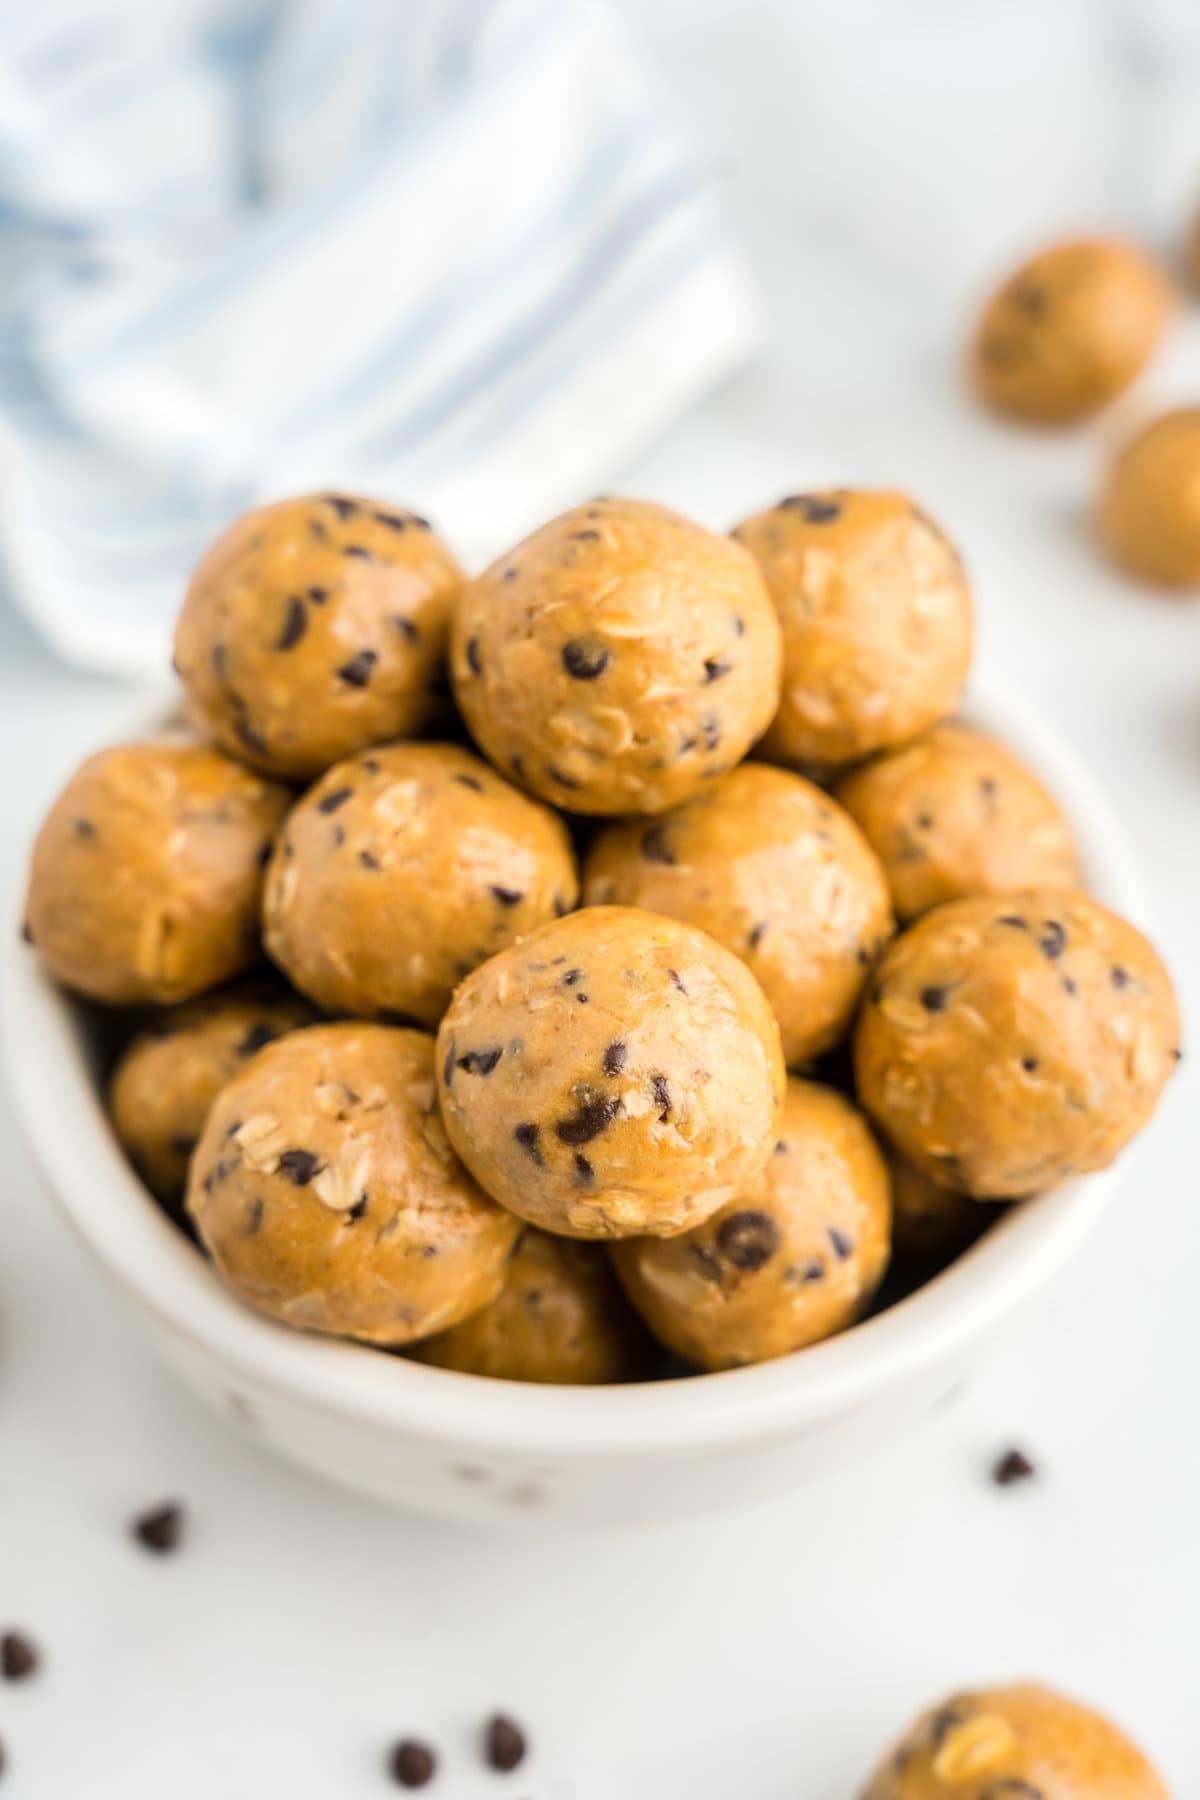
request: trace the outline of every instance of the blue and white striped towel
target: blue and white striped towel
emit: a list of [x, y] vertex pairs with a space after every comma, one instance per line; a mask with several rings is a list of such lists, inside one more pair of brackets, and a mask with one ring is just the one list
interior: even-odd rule
[[0, 544], [14, 596], [65, 656], [96, 668], [159, 671], [186, 572], [208, 539], [239, 509], [263, 499], [330, 483], [412, 501], [433, 514], [468, 561], [497, 550], [554, 510], [603, 484], [612, 469], [748, 351], [753, 324], [740, 269], [721, 232], [703, 174], [681, 147], [614, 18], [593, 0], [154, 0], [35, 0], [0, 14]]

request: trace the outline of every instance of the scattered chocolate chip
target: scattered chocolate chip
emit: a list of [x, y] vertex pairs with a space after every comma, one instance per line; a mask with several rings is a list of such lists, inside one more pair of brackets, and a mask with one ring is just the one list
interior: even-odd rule
[[407, 515], [384, 509], [372, 509], [371, 516], [378, 522], [388, 528], [398, 532], [403, 532], [408, 528], [410, 521]]
[[358, 864], [365, 869], [376, 872], [380, 869], [381, 865], [377, 857], [368, 849], [361, 849], [358, 853]]
[[680, 992], [686, 995], [688, 991], [681, 976], [677, 970], [669, 967], [666, 971], [674, 987]]
[[322, 814], [330, 814], [336, 811], [352, 797], [353, 789], [349, 786], [343, 786], [325, 794], [317, 803], [317, 811]]
[[521, 1764], [527, 1754], [527, 1746], [524, 1734], [512, 1720], [503, 1715], [497, 1715], [488, 1722], [485, 1734], [485, 1756], [489, 1766], [500, 1772], [511, 1772]]
[[276, 650], [283, 651], [291, 649], [304, 637], [308, 623], [308, 615], [304, 600], [293, 596], [289, 601], [284, 623], [276, 642]]
[[185, 1512], [179, 1503], [170, 1502], [151, 1509], [136, 1517], [130, 1527], [132, 1535], [144, 1548], [158, 1555], [169, 1554], [178, 1548], [182, 1538]]
[[340, 519], [344, 520], [356, 514], [360, 509], [357, 501], [348, 497], [335, 494], [327, 494], [322, 497], [335, 511]]
[[951, 1705], [940, 1708], [930, 1722], [929, 1733], [932, 1744], [936, 1747], [941, 1745], [954, 1729], [965, 1721], [967, 1715], [959, 1707]]
[[1036, 1472], [1034, 1464], [1025, 1453], [1013, 1447], [995, 1462], [992, 1469], [992, 1480], [997, 1486], [1006, 1487], [1032, 1478]]
[[827, 1233], [831, 1245], [838, 1259], [843, 1261], [847, 1260], [852, 1256], [855, 1247], [853, 1239], [839, 1229], [831, 1227]]
[[643, 859], [669, 866], [675, 866], [676, 859], [668, 843], [665, 823], [657, 821], [642, 832], [641, 839], [641, 854]]
[[993, 804], [998, 790], [998, 785], [996, 779], [990, 776], [984, 776], [980, 778], [979, 785], [985, 800], [989, 805]]
[[370, 548], [357, 544], [350, 544], [342, 547], [342, 555], [348, 558], [363, 560], [374, 560], [374, 554]]
[[376, 1010], [375, 1016], [376, 1022], [400, 1028], [426, 1031], [425, 1023], [415, 1014], [404, 1010], [384, 1007]]
[[483, 791], [483, 784], [478, 778], [471, 774], [463, 773], [457, 773], [451, 778], [456, 782], [479, 793]]
[[420, 634], [419, 629], [415, 623], [402, 615], [392, 615], [391, 622], [395, 628], [409, 644], [414, 644], [419, 641]]
[[465, 656], [470, 671], [477, 676], [482, 674], [482, 665], [478, 637], [472, 636], [467, 642], [465, 648]]
[[525, 772], [525, 763], [523, 755], [518, 752], [512, 754], [509, 759], [510, 767], [513, 774], [519, 779], [523, 777]]
[[915, 820], [915, 824], [918, 829], [926, 831], [931, 830], [934, 823], [933, 816], [927, 812], [923, 812], [918, 814]]
[[741, 615], [735, 614], [733, 617], [733, 625], [736, 637], [744, 637], [745, 629], [745, 622]]
[[577, 991], [575, 997], [578, 1004], [588, 1004], [590, 998], [588, 994], [582, 991]]
[[570, 534], [570, 538], [575, 541], [587, 541], [594, 540], [598, 541], [601, 537], [601, 533], [594, 529], [587, 528], [576, 531]]
[[660, 1121], [665, 1121], [669, 1114], [672, 1102], [669, 1084], [665, 1075], [656, 1074], [651, 1077], [651, 1083], [656, 1102], [660, 1109], [659, 1115]]
[[1029, 929], [1028, 920], [1018, 915], [1000, 915], [996, 920], [997, 924], [1012, 928], [1025, 930]]
[[1064, 975], [1061, 979], [1061, 985], [1064, 991], [1069, 995], [1074, 995], [1077, 991], [1077, 985], [1074, 979], [1070, 976]]
[[592, 1140], [606, 1129], [616, 1115], [620, 1105], [619, 1098], [588, 1094], [578, 1102], [575, 1113], [557, 1122], [555, 1128], [558, 1139], [568, 1145], [582, 1145]]
[[715, 750], [719, 746], [721, 739], [721, 732], [719, 719], [715, 713], [711, 712], [704, 715], [700, 722], [700, 729], [703, 748], [709, 751]]
[[515, 1140], [538, 1166], [542, 1166], [543, 1160], [539, 1143], [540, 1130], [536, 1123], [528, 1122], [516, 1125], [513, 1134]]
[[502, 571], [502, 580], [507, 583], [517, 580], [518, 571], [515, 566], [509, 565]]
[[486, 1077], [492, 1073], [502, 1058], [503, 1050], [502, 1046], [491, 1046], [483, 1050], [475, 1050], [466, 1052], [457, 1058], [456, 1066], [465, 1073]]
[[97, 827], [87, 818], [79, 817], [73, 820], [73, 828], [74, 834], [77, 838], [87, 840], [95, 840], [98, 836]]
[[576, 1152], [573, 1159], [575, 1171], [578, 1179], [582, 1182], [590, 1184], [594, 1179], [594, 1167], [586, 1157], [580, 1152]]
[[1128, 985], [1130, 977], [1126, 969], [1118, 965], [1113, 967], [1110, 972], [1111, 981], [1114, 988], [1123, 989]]
[[584, 972], [581, 968], [574, 967], [567, 970], [560, 978], [561, 985], [570, 988], [576, 986], [583, 976]]
[[34, 1643], [25, 1635], [16, 1631], [8, 1631], [0, 1639], [0, 1675], [5, 1681], [18, 1682], [26, 1679], [36, 1673], [40, 1663], [40, 1655]]
[[616, 1076], [626, 1068], [628, 1052], [626, 1042], [617, 1040], [608, 1045], [603, 1055], [603, 1064], [604, 1072], [610, 1076]]
[[363, 770], [368, 773], [375, 774], [379, 772], [381, 766], [377, 758], [369, 756], [362, 756], [359, 760], [360, 765]]
[[705, 673], [705, 685], [711, 684], [731, 672], [733, 665], [726, 659], [705, 659], [703, 666]]
[[335, 671], [340, 679], [348, 685], [359, 688], [365, 688], [370, 681], [371, 671], [378, 660], [377, 653], [370, 649], [364, 649]]
[[230, 699], [234, 732], [245, 747], [257, 755], [267, 754], [267, 743], [264, 735], [251, 721], [244, 701], [239, 695], [231, 694]]
[[521, 891], [497, 885], [492, 885], [489, 890], [499, 904], [505, 907], [513, 907], [525, 897]]
[[1049, 960], [1055, 960], [1062, 955], [1066, 944], [1066, 932], [1061, 923], [1054, 920], [1046, 920], [1038, 940], [1038, 946], [1044, 956]]
[[213, 672], [219, 683], [225, 680], [227, 657], [227, 648], [225, 644], [219, 642], [213, 645], [210, 655], [210, 661]]
[[588, 681], [596, 679], [604, 672], [610, 661], [610, 653], [607, 647], [596, 638], [581, 638], [568, 641], [562, 649], [561, 658], [567, 673], [574, 679]]
[[408, 515], [410, 524], [416, 529], [428, 531], [432, 531], [433, 527], [430, 519], [414, 512]]
[[822, 1280], [825, 1274], [825, 1265], [823, 1259], [815, 1256], [802, 1264], [794, 1265], [787, 1272], [787, 1279], [801, 1286], [814, 1284]]
[[780, 1248], [781, 1236], [777, 1222], [766, 1213], [754, 1209], [733, 1213], [723, 1221], [717, 1232], [717, 1244], [722, 1255], [737, 1268], [750, 1273], [762, 1268]]
[[776, 1155], [787, 1154], [789, 1147], [787, 1141], [780, 1138], [775, 1144], [773, 1154]]
[[759, 947], [768, 928], [768, 924], [764, 921], [756, 924], [749, 933], [748, 946], [752, 951]]
[[802, 513], [807, 523], [820, 524], [831, 522], [839, 517], [843, 509], [841, 504], [812, 494], [794, 494], [786, 497], [778, 503], [780, 508], [798, 510]]
[[325, 586], [314, 585], [307, 588], [306, 595], [309, 601], [318, 606], [323, 605], [328, 601], [329, 591]]
[[279, 1158], [277, 1171], [298, 1187], [306, 1186], [317, 1173], [321, 1166], [319, 1157], [310, 1151], [294, 1148], [283, 1151]]
[[939, 1013], [945, 1010], [948, 1002], [948, 990], [945, 986], [935, 985], [929, 985], [922, 989], [919, 997], [922, 1006], [931, 1013]]
[[365, 1215], [368, 1204], [368, 1195], [365, 1191], [343, 1215], [344, 1223], [356, 1223]]
[[265, 1202], [261, 1196], [257, 1196], [245, 1207], [244, 1220], [241, 1232], [241, 1236], [248, 1239], [256, 1236], [261, 1229], [265, 1210]]
[[1033, 1073], [1039, 1068], [1039, 1061], [1037, 1057], [1030, 1055], [1022, 1056], [1021, 1062], [1021, 1066], [1024, 1071], [1028, 1073]]
[[576, 780], [554, 765], [547, 765], [547, 775], [560, 786], [570, 791], [578, 790], [581, 784]]
[[391, 1775], [397, 1784], [407, 1788], [419, 1788], [428, 1784], [435, 1774], [437, 1765], [435, 1755], [428, 1746], [416, 1740], [406, 1739], [397, 1743], [390, 1754], [389, 1763]]

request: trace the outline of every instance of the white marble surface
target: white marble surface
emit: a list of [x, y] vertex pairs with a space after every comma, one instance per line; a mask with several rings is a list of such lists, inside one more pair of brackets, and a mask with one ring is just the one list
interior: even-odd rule
[[[390, 1735], [414, 1729], [445, 1748], [440, 1794], [536, 1800], [730, 1800], [848, 1800], [880, 1745], [917, 1704], [953, 1685], [1027, 1672], [1110, 1706], [1153, 1748], [1179, 1800], [1200, 1792], [1200, 1741], [1194, 1728], [1199, 1580], [1197, 1076], [1185, 1066], [1120, 1205], [1068, 1280], [1037, 1306], [973, 1387], [870, 1465], [746, 1518], [666, 1532], [498, 1544], [361, 1505], [276, 1465], [199, 1413], [149, 1363], [99, 1278], [46, 1206], [4, 1109], [0, 1194], [0, 1624], [26, 1624], [45, 1646], [44, 1678], [0, 1693], [11, 1792], [32, 1800], [361, 1796], [386, 1792], [378, 1757]], [[1009, 434], [971, 412], [955, 379], [954, 357], [972, 295], [1013, 250], [1056, 229], [1115, 224], [1165, 238], [1200, 185], [1199, 9], [1025, 0], [622, 1], [716, 165], [762, 289], [769, 350], [756, 366], [614, 482], [682, 503], [716, 522], [802, 482], [894, 480], [915, 490], [962, 538], [978, 585], [982, 666], [1034, 698], [1093, 761], [1137, 848], [1188, 1015], [1200, 1018], [1200, 607], [1143, 595], [1099, 567], [1080, 527], [1110, 422], [1065, 440]], [[126, 696], [58, 669], [8, 616], [0, 633], [0, 713], [6, 733], [0, 843], [6, 888], [16, 889], [27, 835], [60, 776], [108, 731]], [[168, 1493], [186, 1497], [193, 1521], [187, 1552], [163, 1564], [138, 1555], [122, 1534], [130, 1510]], [[530, 1723], [537, 1754], [505, 1784], [475, 1767], [473, 1723], [499, 1703]], [[1200, 309], [1184, 320], [1139, 402], [1200, 392]], [[989, 1458], [1014, 1439], [1031, 1447], [1043, 1470], [1037, 1483], [1000, 1494], [985, 1480]]]

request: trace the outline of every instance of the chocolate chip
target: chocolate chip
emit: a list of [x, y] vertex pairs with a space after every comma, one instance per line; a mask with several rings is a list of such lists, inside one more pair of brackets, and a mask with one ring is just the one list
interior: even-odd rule
[[1130, 977], [1126, 969], [1118, 965], [1113, 967], [1110, 972], [1110, 978], [1114, 988], [1123, 989], [1129, 984]]
[[0, 1639], [0, 1675], [5, 1681], [18, 1682], [26, 1679], [36, 1673], [40, 1663], [39, 1652], [31, 1640], [23, 1634], [15, 1631], [8, 1631]]
[[492, 885], [489, 890], [499, 904], [505, 907], [512, 907], [519, 903], [525, 896], [521, 891], [497, 885]]
[[704, 715], [700, 722], [701, 739], [704, 749], [711, 751], [716, 749], [721, 741], [721, 732], [719, 719], [716, 714], [711, 712]]
[[478, 792], [483, 792], [483, 783], [473, 775], [465, 773], [457, 773], [451, 778], [456, 782]]
[[994, 802], [998, 789], [997, 781], [993, 777], [985, 776], [980, 778], [979, 785], [986, 802], [990, 805]]
[[669, 866], [675, 866], [676, 858], [668, 844], [666, 826], [661, 820], [645, 828], [641, 836], [641, 854], [643, 859]]
[[348, 497], [335, 494], [327, 494], [322, 497], [335, 511], [340, 519], [344, 520], [356, 514], [359, 510], [358, 502]]
[[843, 1261], [847, 1260], [852, 1256], [855, 1247], [853, 1239], [839, 1229], [831, 1227], [827, 1233], [831, 1245], [838, 1259]]
[[343, 786], [325, 794], [317, 803], [317, 811], [322, 814], [330, 814], [334, 812], [352, 797], [353, 789], [349, 786]]
[[577, 1177], [581, 1182], [589, 1184], [594, 1180], [594, 1167], [586, 1157], [580, 1152], [576, 1152], [573, 1159], [574, 1167]]
[[781, 1139], [775, 1143], [773, 1154], [776, 1155], [786, 1154], [789, 1148], [788, 1144], [785, 1140]]
[[308, 623], [307, 609], [302, 599], [294, 597], [289, 600], [287, 614], [275, 646], [278, 651], [287, 651], [300, 642], [306, 631]]
[[996, 919], [997, 924], [1016, 929], [1029, 930], [1028, 921], [1019, 915], [1001, 915]]
[[574, 967], [567, 970], [560, 978], [561, 985], [570, 988], [576, 986], [583, 976], [584, 972], [581, 968]]
[[568, 641], [562, 649], [561, 658], [567, 673], [574, 679], [588, 681], [596, 679], [604, 672], [610, 661], [610, 653], [606, 646], [596, 638], [581, 638]]
[[381, 865], [377, 857], [368, 849], [361, 849], [358, 853], [358, 864], [365, 869], [376, 872], [380, 869]]
[[313, 538], [319, 542], [328, 542], [329, 534], [323, 522], [318, 518], [309, 519], [308, 529]]
[[436, 1757], [428, 1746], [416, 1740], [406, 1739], [397, 1743], [390, 1754], [389, 1763], [391, 1775], [397, 1784], [410, 1789], [423, 1787], [431, 1781], [436, 1771]]
[[1032, 1478], [1036, 1472], [1034, 1464], [1025, 1453], [1018, 1449], [1014, 1448], [1009, 1450], [994, 1463], [992, 1470], [992, 1481], [999, 1486], [1006, 1487]]
[[261, 1020], [250, 1027], [236, 1046], [236, 1054], [240, 1057], [247, 1058], [278, 1038], [279, 1032], [277, 1028]]
[[587, 528], [576, 531], [570, 534], [570, 538], [575, 541], [581, 541], [600, 540], [601, 534], [598, 530]]
[[794, 494], [786, 497], [778, 503], [780, 508], [798, 510], [802, 513], [807, 523], [820, 524], [831, 522], [839, 517], [843, 509], [841, 504], [812, 494]]
[[583, 1004], [588, 1004], [590, 998], [587, 993], [580, 991], [575, 994], [576, 1003]]
[[413, 512], [409, 514], [409, 521], [413, 528], [428, 531], [432, 531], [433, 527], [430, 519], [422, 515]]
[[916, 828], [926, 831], [931, 830], [934, 823], [933, 816], [927, 812], [922, 812], [916, 816], [915, 822]]
[[1039, 1062], [1037, 1057], [1031, 1055], [1027, 1055], [1021, 1058], [1021, 1067], [1025, 1072], [1030, 1073], [1035, 1072], [1039, 1066]]
[[768, 928], [766, 921], [756, 924], [749, 933], [748, 946], [751, 950], [758, 949]]
[[929, 1730], [931, 1743], [936, 1747], [940, 1746], [955, 1728], [965, 1722], [966, 1715], [959, 1706], [950, 1705], [940, 1708], [931, 1720]]
[[307, 599], [316, 606], [324, 605], [328, 599], [329, 591], [325, 586], [312, 585], [306, 591]]
[[408, 528], [410, 521], [407, 515], [384, 509], [372, 509], [371, 516], [378, 522], [388, 528], [398, 532], [403, 532]]
[[245, 1208], [244, 1221], [241, 1232], [241, 1236], [248, 1239], [256, 1236], [261, 1229], [265, 1210], [265, 1202], [261, 1196], [256, 1196]]
[[920, 993], [920, 1001], [925, 1010], [934, 1013], [939, 1013], [945, 1010], [948, 1002], [948, 990], [945, 986], [931, 985], [923, 988]]
[[344, 1223], [356, 1223], [365, 1215], [368, 1204], [368, 1195], [365, 1191], [343, 1215]]
[[542, 1166], [543, 1160], [539, 1143], [540, 1130], [536, 1123], [527, 1122], [516, 1125], [513, 1134], [515, 1140], [538, 1166]]
[[99, 835], [96, 827], [88, 818], [78, 817], [73, 822], [73, 829], [75, 837], [85, 840], [95, 840]]
[[825, 1264], [822, 1258], [812, 1258], [802, 1264], [795, 1265], [787, 1271], [787, 1279], [798, 1285], [810, 1285], [821, 1281], [825, 1274]]
[[733, 665], [727, 660], [715, 659], [705, 659], [703, 666], [705, 671], [705, 684], [711, 684], [731, 672]]
[[527, 1746], [524, 1734], [512, 1720], [503, 1715], [497, 1715], [488, 1722], [485, 1734], [485, 1756], [489, 1766], [500, 1772], [511, 1772], [521, 1764], [527, 1754]]
[[184, 1524], [184, 1512], [180, 1503], [170, 1502], [151, 1509], [135, 1518], [130, 1527], [132, 1535], [144, 1548], [158, 1555], [169, 1554], [177, 1549], [181, 1541]]
[[666, 1120], [669, 1115], [672, 1102], [669, 1084], [665, 1075], [656, 1074], [651, 1077], [651, 1083], [656, 1102], [660, 1109], [659, 1116], [660, 1122]]
[[391, 621], [396, 630], [401, 634], [408, 643], [413, 644], [419, 641], [420, 634], [419, 629], [415, 623], [402, 615], [392, 615]]
[[251, 720], [244, 701], [239, 695], [230, 694], [230, 702], [233, 714], [232, 721], [234, 732], [246, 748], [259, 755], [265, 755], [267, 751], [267, 744], [265, 736]]
[[502, 580], [507, 583], [511, 583], [517, 579], [518, 571], [515, 566], [509, 565], [502, 571]]
[[351, 544], [342, 546], [342, 553], [344, 557], [362, 560], [374, 560], [374, 554], [369, 547], [357, 544]]
[[619, 1098], [588, 1094], [579, 1100], [575, 1113], [557, 1122], [555, 1127], [556, 1135], [561, 1142], [572, 1146], [585, 1144], [603, 1132], [617, 1114], [620, 1104]]
[[717, 1244], [722, 1255], [737, 1268], [753, 1273], [764, 1266], [779, 1249], [782, 1238], [777, 1223], [766, 1212], [747, 1210], [732, 1214], [723, 1221], [717, 1232]]
[[509, 760], [511, 772], [519, 779], [524, 776], [525, 768], [525, 763], [523, 755], [518, 752], [511, 755]]
[[616, 1076], [626, 1068], [628, 1052], [626, 1042], [617, 1040], [608, 1045], [603, 1055], [603, 1064], [604, 1072], [610, 1076]]
[[470, 671], [477, 676], [482, 674], [482, 665], [478, 637], [472, 636], [467, 642], [465, 648], [465, 656]]
[[669, 967], [666, 971], [674, 987], [680, 992], [687, 995], [688, 991], [681, 976], [677, 970]]
[[1061, 979], [1061, 985], [1064, 991], [1069, 995], [1074, 995], [1077, 991], [1077, 985], [1074, 979], [1070, 976], [1064, 975]]
[[503, 1050], [502, 1046], [491, 1046], [485, 1049], [469, 1051], [457, 1058], [456, 1066], [465, 1073], [486, 1077], [492, 1073], [502, 1058]]
[[733, 617], [733, 624], [735, 635], [740, 638], [744, 636], [745, 630], [745, 622], [741, 615], [735, 614]]
[[213, 672], [219, 682], [224, 681], [226, 671], [227, 649], [225, 644], [219, 642], [213, 645], [210, 655], [210, 661]]
[[578, 790], [581, 784], [576, 780], [554, 765], [547, 765], [547, 775], [559, 785], [570, 791]]
[[337, 675], [348, 685], [358, 688], [365, 688], [370, 681], [371, 671], [378, 660], [377, 653], [370, 649], [364, 649], [336, 670]]
[[284, 1151], [279, 1157], [278, 1172], [298, 1187], [307, 1186], [321, 1167], [319, 1156], [310, 1151], [292, 1148]]
[[1066, 932], [1061, 923], [1054, 920], [1046, 920], [1043, 925], [1042, 931], [1038, 938], [1038, 946], [1044, 956], [1049, 960], [1057, 960], [1062, 954], [1066, 945]]

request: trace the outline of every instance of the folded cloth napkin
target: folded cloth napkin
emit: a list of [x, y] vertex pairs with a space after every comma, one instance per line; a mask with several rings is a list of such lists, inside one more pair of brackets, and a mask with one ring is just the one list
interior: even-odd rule
[[432, 514], [468, 562], [493, 553], [561, 506], [583, 496], [748, 351], [754, 329], [742, 273], [723, 236], [703, 172], [681, 147], [616, 20], [593, 0], [154, 0], [35, 0], [0, 19], [0, 547], [14, 598], [66, 657], [121, 673], [161, 670], [186, 574], [207, 541], [240, 509], [281, 494], [334, 485], [412, 502]]

